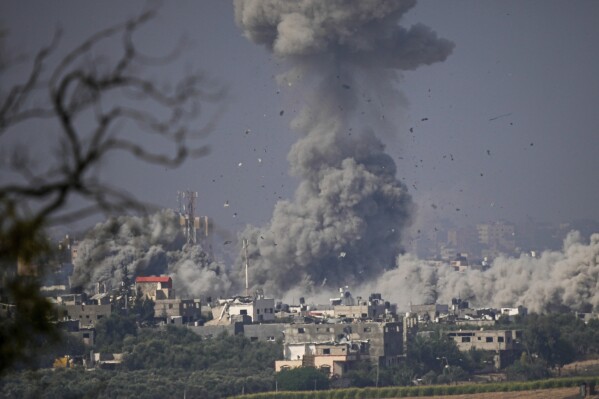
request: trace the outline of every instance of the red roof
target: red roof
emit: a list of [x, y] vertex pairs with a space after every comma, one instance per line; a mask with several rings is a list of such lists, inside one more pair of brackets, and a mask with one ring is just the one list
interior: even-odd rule
[[166, 276], [137, 276], [135, 282], [138, 283], [172, 283], [172, 279], [170, 277]]

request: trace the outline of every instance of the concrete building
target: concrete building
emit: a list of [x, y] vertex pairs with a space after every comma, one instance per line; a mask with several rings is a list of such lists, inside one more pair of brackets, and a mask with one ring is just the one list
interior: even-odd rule
[[416, 314], [420, 320], [427, 321], [433, 321], [437, 320], [440, 316], [449, 314], [449, 305], [445, 304], [420, 304], [418, 305], [411, 305], [410, 308], [411, 312]]
[[380, 294], [371, 294], [368, 300], [364, 300], [360, 297], [355, 298], [357, 299], [353, 305], [346, 305], [342, 304], [333, 306], [333, 314], [335, 318], [341, 319], [364, 320], [377, 320], [382, 321], [386, 319], [391, 319], [396, 316], [396, 305], [392, 305], [382, 299]]
[[112, 305], [89, 305], [82, 304], [78, 305], [63, 305], [63, 315], [70, 320], [79, 320], [81, 328], [88, 327], [92, 327], [101, 319], [105, 317], [109, 317], [112, 312]]
[[201, 304], [199, 299], [156, 299], [154, 307], [154, 316], [156, 319], [160, 319], [170, 324], [179, 324], [178, 321], [183, 324], [193, 323], [201, 318]]
[[235, 316], [249, 316], [252, 323], [271, 322], [275, 320], [275, 305], [274, 298], [266, 298], [263, 294], [258, 294], [254, 296], [239, 296], [227, 299], [218, 299], [212, 307], [213, 320], [207, 323], [208, 325], [229, 324], [234, 320]]
[[363, 358], [361, 356], [367, 357], [368, 351], [368, 342], [362, 341], [363, 342], [341, 343], [323, 343], [301, 344], [290, 344], [285, 346], [284, 353], [285, 360], [280, 360], [275, 362], [275, 370], [278, 372], [284, 369], [300, 367], [313, 367], [325, 371], [330, 377], [337, 376], [341, 376], [351, 369], [351, 363]]
[[479, 243], [486, 248], [481, 253], [482, 256], [496, 257], [499, 253], [514, 253], [516, 247], [515, 240], [515, 229], [514, 225], [502, 222], [495, 222], [489, 223], [478, 224], [476, 227], [478, 235]]
[[138, 291], [142, 295], [154, 301], [158, 300], [171, 299], [175, 299], [175, 292], [172, 285], [172, 279], [167, 276], [137, 276], [135, 282], [135, 288], [137, 293]]
[[[298, 360], [297, 355], [301, 357], [303, 353], [313, 357], [318, 354], [316, 347], [321, 344], [338, 345], [350, 344], [345, 354], [359, 354], [361, 358], [368, 359], [374, 363], [386, 366], [397, 365], [405, 353], [404, 348], [404, 322], [360, 322], [358, 323], [316, 324], [293, 324], [286, 327], [284, 333], [284, 352], [285, 360]], [[349, 357], [346, 361], [352, 361], [353, 357]], [[332, 352], [339, 354], [338, 350]]]
[[447, 332], [447, 336], [457, 344], [459, 350], [466, 353], [472, 349], [495, 352], [495, 366], [498, 370], [514, 360], [515, 355], [520, 349], [520, 341], [522, 334], [522, 330], [484, 330], [464, 330]]

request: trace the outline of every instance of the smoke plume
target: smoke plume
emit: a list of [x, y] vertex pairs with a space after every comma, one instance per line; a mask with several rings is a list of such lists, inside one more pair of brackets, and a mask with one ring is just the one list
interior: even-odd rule
[[402, 255], [397, 258], [397, 268], [382, 274], [378, 280], [366, 286], [360, 287], [361, 292], [380, 292], [387, 298], [398, 303], [398, 308], [408, 311], [410, 302], [414, 304], [429, 303], [450, 303], [452, 298], [468, 299], [474, 306], [511, 307], [522, 305], [527, 307], [530, 311], [542, 313], [566, 308], [579, 311], [599, 311], [599, 234], [592, 234], [589, 244], [583, 243], [579, 232], [572, 232], [565, 239], [562, 251], [545, 251], [537, 258], [524, 255], [517, 258], [503, 257], [496, 258], [487, 271], [471, 270], [464, 272], [455, 272], [447, 264], [437, 267], [428, 265], [410, 255]]
[[415, 1], [362, 0], [358, 1], [322, 0], [235, 0], [236, 21], [248, 39], [267, 48], [276, 56], [290, 65], [290, 70], [278, 77], [279, 83], [292, 90], [298, 87], [311, 90], [307, 106], [292, 122], [292, 126], [303, 135], [288, 154], [291, 173], [301, 180], [292, 200], [278, 201], [269, 225], [261, 227], [248, 226], [241, 234], [241, 239], [247, 239], [252, 285], [263, 288], [270, 294], [279, 294], [298, 285], [308, 290], [322, 286], [336, 287], [371, 279], [393, 266], [393, 259], [401, 250], [401, 232], [410, 222], [414, 206], [406, 188], [396, 177], [396, 166], [372, 128], [358, 128], [360, 122], [356, 117], [358, 107], [365, 108], [373, 90], [381, 90], [380, 95], [386, 98], [399, 98], [392, 85], [398, 72], [442, 61], [452, 52], [453, 43], [439, 38], [430, 28], [419, 24], [407, 29], [399, 25], [399, 18], [415, 5]]
[[211, 260], [199, 245], [185, 245], [185, 240], [178, 225], [178, 218], [172, 210], [165, 210], [146, 217], [124, 216], [112, 218], [105, 222], [97, 224], [78, 245], [78, 255], [74, 262], [73, 285], [82, 287], [92, 293], [94, 284], [99, 283], [115, 288], [119, 286], [126, 272], [131, 280], [137, 276], [168, 275], [173, 278], [173, 283], [178, 295], [197, 297], [201, 294], [210, 295], [221, 295], [227, 292], [231, 284], [228, 277], [225, 273], [224, 266]]

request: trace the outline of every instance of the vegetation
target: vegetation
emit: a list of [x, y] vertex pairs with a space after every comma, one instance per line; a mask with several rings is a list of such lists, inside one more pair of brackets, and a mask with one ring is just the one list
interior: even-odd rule
[[[404, 387], [366, 388], [361, 389], [355, 388], [315, 392], [311, 391], [297, 392], [260, 393], [242, 396], [245, 399], [351, 399], [386, 398], [414, 397], [439, 395], [443, 397], [452, 395], [473, 394], [496, 392], [509, 392], [570, 387], [575, 387], [584, 383], [597, 385], [599, 381], [598, 377], [587, 378], [581, 377], [574, 378], [564, 378], [525, 382], [514, 382], [479, 384], [447, 385], [439, 385]], [[242, 397], [235, 395], [234, 399]]]
[[[133, 210], [144, 212], [146, 206], [125, 191], [100, 178], [99, 167], [112, 153], [120, 152], [144, 162], [172, 167], [176, 167], [188, 158], [207, 154], [206, 146], [195, 146], [190, 139], [200, 138], [212, 129], [214, 121], [198, 123], [200, 103], [220, 101], [224, 93], [220, 88], [210, 84], [197, 73], [162, 82], [156, 79], [156, 68], [171, 63], [182, 54], [178, 50], [166, 57], [149, 57], [139, 52], [133, 36], [155, 16], [155, 10], [150, 9], [133, 18], [95, 33], [62, 55], [56, 53], [61, 36], [59, 32], [31, 58], [30, 66], [17, 61], [5, 52], [0, 53], [0, 74], [10, 69], [20, 80], [0, 82], [0, 147], [6, 156], [3, 165], [6, 178], [0, 185], [0, 302], [16, 305], [12, 316], [0, 318], [0, 375], [19, 363], [29, 362], [37, 358], [39, 351], [60, 339], [60, 334], [51, 322], [52, 306], [40, 293], [38, 280], [47, 268], [54, 251], [46, 235], [47, 228], [83, 218], [99, 211], [109, 214]], [[163, 144], [156, 153], [143, 139], [131, 135], [136, 126], [140, 132], [149, 133]], [[54, 148], [43, 148], [43, 154], [34, 153], [28, 144], [42, 139], [57, 144]], [[102, 52], [107, 46], [116, 52], [112, 58]], [[11, 32], [1, 31], [0, 40], [6, 40]], [[17, 263], [24, 267], [21, 274], [17, 273]], [[5, 48], [0, 41], [0, 51]], [[16, 142], [16, 136], [24, 139]]]
[[292, 391], [323, 390], [329, 388], [329, 380], [328, 375], [312, 367], [301, 367], [299, 368], [282, 370], [276, 374], [277, 388], [284, 391]]
[[[274, 361], [282, 356], [281, 344], [268, 342], [250, 342], [246, 337], [224, 335], [211, 339], [203, 339], [186, 328], [169, 326], [163, 329], [144, 329], [135, 334], [124, 334], [115, 326], [122, 326], [124, 331], [131, 327], [132, 319], [114, 315], [104, 321], [98, 337], [109, 348], [122, 349], [125, 354], [123, 363], [119, 371], [100, 370], [86, 371], [81, 368], [52, 370], [30, 371], [9, 374], [0, 380], [0, 397], [39, 398], [110, 398], [127, 397], [150, 398], [182, 398], [185, 391], [187, 397], [218, 398], [239, 394], [275, 390]], [[317, 381], [323, 389], [329, 381], [325, 378]]]

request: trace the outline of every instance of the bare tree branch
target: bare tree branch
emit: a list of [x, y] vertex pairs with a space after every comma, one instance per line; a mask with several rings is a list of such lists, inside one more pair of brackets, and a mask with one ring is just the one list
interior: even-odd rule
[[[28, 75], [22, 84], [16, 84], [4, 96], [0, 95], [0, 140], [7, 131], [35, 118], [52, 118], [59, 125], [59, 155], [51, 162], [45, 162], [42, 172], [30, 164], [26, 155], [14, 157], [11, 163], [12, 171], [22, 177], [0, 185], [0, 211], [4, 216], [0, 226], [0, 239], [5, 238], [18, 224], [27, 223], [36, 230], [50, 223], [62, 222], [98, 211], [109, 212], [148, 209], [132, 196], [93, 177], [91, 173], [111, 151], [123, 151], [144, 162], [172, 167], [178, 166], [188, 158], [206, 155], [210, 151], [206, 145], [193, 146], [191, 140], [203, 137], [213, 130], [223, 108], [218, 108], [216, 113], [200, 128], [189, 128], [200, 114], [202, 102], [220, 102], [226, 93], [222, 87], [212, 85], [199, 73], [181, 77], [169, 86], [160, 85], [156, 80], [145, 77], [143, 72], [150, 67], [170, 61], [169, 57], [182, 54], [179, 47], [162, 59], [146, 57], [138, 51], [133, 37], [139, 28], [156, 16], [156, 9], [151, 9], [127, 21], [97, 32], [67, 53], [53, 68], [49, 68], [49, 56], [55, 52], [61, 35], [58, 31], [49, 45], [38, 51]], [[118, 129], [131, 122], [144, 133], [155, 135], [168, 144], [158, 151], [146, 147], [143, 140], [134, 139]], [[116, 39], [122, 49], [116, 59], [104, 58], [94, 52], [100, 43]], [[75, 211], [63, 209], [72, 197], [80, 197], [88, 203]], [[90, 131], [82, 128], [78, 121], [90, 117], [92, 111], [94, 124]], [[40, 107], [33, 103], [39, 102], [51, 105]], [[0, 255], [7, 249], [0, 243]], [[49, 101], [42, 101], [44, 92]]]

